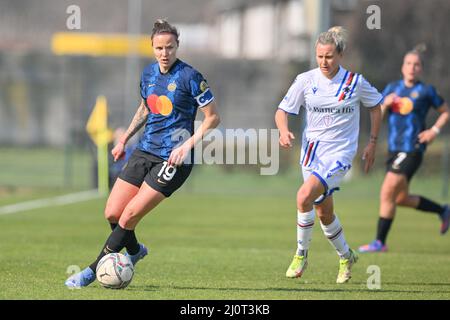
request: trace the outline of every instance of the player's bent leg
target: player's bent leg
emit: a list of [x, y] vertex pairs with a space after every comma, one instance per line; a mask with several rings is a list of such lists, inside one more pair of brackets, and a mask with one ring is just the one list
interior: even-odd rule
[[[107, 202], [105, 210], [105, 218], [112, 224], [118, 223], [121, 213], [127, 204], [138, 192], [139, 188], [119, 178], [118, 178], [115, 183]], [[95, 280], [95, 273], [92, 268], [88, 267], [80, 272], [70, 277], [65, 281], [65, 285], [70, 288], [79, 288], [87, 286]]]
[[78, 288], [85, 287], [92, 283], [96, 278], [96, 276], [94, 272], [91, 268], [88, 267], [76, 274], [75, 274], [70, 277], [65, 281], [65, 285], [69, 288]]
[[420, 201], [420, 197], [415, 195], [411, 195], [406, 192], [402, 191], [398, 194], [398, 195], [396, 199], [396, 204], [403, 207], [407, 207], [416, 209], [418, 206]]
[[300, 212], [310, 212], [313, 208], [314, 201], [323, 194], [324, 194], [326, 190], [322, 183], [315, 175], [311, 175], [299, 189], [297, 193], [297, 207]]
[[450, 210], [448, 205], [441, 205], [432, 200], [422, 196], [418, 195], [410, 195], [407, 190], [409, 186], [405, 186], [407, 187], [402, 189], [398, 194], [396, 200], [397, 205], [411, 208], [427, 213], [433, 213], [438, 215], [440, 219], [441, 223], [440, 228], [440, 234], [443, 235], [448, 231], [449, 227], [450, 214]]
[[313, 208], [314, 200], [324, 193], [324, 188], [320, 181], [314, 176], [310, 176], [299, 189], [297, 195], [297, 206], [298, 210], [297, 215], [297, 251], [293, 258], [293, 259], [286, 272], [286, 277], [291, 278], [297, 278], [302, 276], [307, 267], [307, 254], [312, 236], [312, 228], [314, 224], [314, 218], [315, 216]]
[[390, 172], [387, 172], [381, 188], [380, 195], [380, 217], [387, 219], [393, 219], [395, 215], [396, 207], [396, 200], [400, 193], [408, 193], [408, 184], [406, 176]]
[[321, 223], [321, 227], [325, 235], [330, 243], [335, 249], [340, 258], [339, 263], [339, 270], [336, 282], [339, 284], [347, 282], [351, 277], [352, 266], [355, 264], [358, 259], [356, 254], [349, 246], [346, 242], [343, 228], [336, 214], [334, 214], [333, 196], [329, 196], [320, 204], [315, 206], [315, 208]]
[[325, 225], [329, 225], [333, 222], [335, 218], [334, 213], [334, 205], [333, 198], [332, 196], [328, 196], [321, 204], [315, 205], [315, 209], [318, 217], [321, 223]]
[[[149, 212], [157, 206], [160, 202], [166, 198], [163, 194], [149, 186], [146, 182], [144, 182], [135, 197], [128, 203], [123, 212], [119, 221], [119, 225], [128, 230], [134, 230], [139, 221]], [[134, 265], [148, 254], [148, 249], [143, 244], [139, 244], [139, 251], [134, 254], [130, 254], [126, 253], [125, 255], [129, 257], [131, 261]]]
[[121, 215], [127, 205], [136, 195], [139, 191], [139, 187], [136, 186], [118, 177], [108, 198], [106, 205], [104, 214], [106, 219], [111, 223], [118, 223]]
[[124, 209], [120, 218], [119, 223], [123, 228], [130, 230], [134, 230], [139, 221], [149, 212], [155, 208], [158, 204], [166, 198], [162, 193], [154, 189], [144, 182], [136, 195], [132, 198]]
[[377, 228], [376, 239], [369, 243], [361, 246], [357, 249], [361, 253], [386, 252], [387, 250], [386, 239], [395, 216], [397, 201], [404, 199], [408, 194], [408, 184], [406, 176], [391, 172], [387, 172], [380, 191], [380, 205], [379, 218]]
[[[116, 228], [121, 215], [126, 206], [133, 197], [138, 193], [139, 189], [135, 184], [126, 181], [121, 178], [117, 178], [110, 195], [108, 198], [105, 210], [105, 218], [109, 221], [112, 232]], [[135, 252], [139, 246], [134, 232], [133, 232], [129, 243], [126, 247], [127, 252]]]

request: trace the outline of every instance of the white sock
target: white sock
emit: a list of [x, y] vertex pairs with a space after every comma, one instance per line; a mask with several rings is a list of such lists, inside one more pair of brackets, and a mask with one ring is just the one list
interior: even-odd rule
[[329, 241], [336, 250], [340, 258], [348, 258], [350, 254], [349, 247], [345, 240], [343, 229], [339, 221], [337, 216], [335, 214], [335, 218], [332, 223], [328, 225], [323, 225], [321, 221], [322, 230]]
[[312, 211], [304, 213], [298, 211], [297, 216], [297, 254], [300, 255], [307, 256], [307, 251], [309, 248], [312, 237], [313, 226], [314, 226], [315, 213], [314, 208]]

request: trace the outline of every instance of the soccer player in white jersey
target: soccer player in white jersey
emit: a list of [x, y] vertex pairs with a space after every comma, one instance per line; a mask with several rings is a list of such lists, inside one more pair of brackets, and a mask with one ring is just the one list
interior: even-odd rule
[[291, 147], [294, 134], [289, 131], [287, 114], [298, 114], [302, 105], [306, 112], [306, 126], [303, 132], [302, 142], [301, 163], [304, 181], [297, 193], [297, 250], [285, 276], [291, 278], [301, 277], [307, 266], [307, 259], [316, 213], [317, 213], [323, 232], [340, 257], [340, 262], [337, 283], [346, 283], [351, 277], [351, 270], [358, 257], [346, 242], [342, 226], [334, 211], [332, 192], [339, 189], [340, 182], [351, 167], [353, 159], [356, 153], [359, 133], [360, 103], [369, 110], [371, 123], [370, 139], [363, 152], [365, 173], [371, 168], [374, 162], [377, 138], [381, 121], [380, 102], [383, 96], [364, 79], [362, 75], [348, 71], [340, 65], [346, 45], [346, 31], [341, 27], [334, 27], [326, 32], [320, 34], [316, 43], [316, 57], [318, 68], [299, 74], [281, 102], [275, 115], [276, 124], [280, 132], [279, 142], [282, 147]]

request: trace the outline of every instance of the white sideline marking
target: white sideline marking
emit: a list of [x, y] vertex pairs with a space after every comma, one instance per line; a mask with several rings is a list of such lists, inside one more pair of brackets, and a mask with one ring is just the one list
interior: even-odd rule
[[92, 190], [69, 194], [50, 198], [46, 198], [23, 202], [15, 204], [0, 207], [0, 215], [4, 215], [13, 213], [35, 209], [39, 208], [55, 206], [64, 205], [80, 202], [102, 197], [102, 196], [97, 189]]

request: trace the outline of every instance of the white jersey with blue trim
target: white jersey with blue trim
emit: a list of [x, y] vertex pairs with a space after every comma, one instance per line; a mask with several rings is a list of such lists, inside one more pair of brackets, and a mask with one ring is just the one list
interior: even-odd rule
[[298, 75], [278, 107], [291, 114], [298, 114], [302, 105], [306, 111], [306, 126], [303, 132], [303, 144], [320, 141], [321, 147], [328, 149], [332, 153], [344, 153], [350, 161], [356, 153], [359, 132], [360, 104], [369, 108], [378, 105], [382, 99], [382, 95], [359, 74], [351, 72], [341, 67], [336, 75], [331, 79], [326, 78], [318, 68]]

